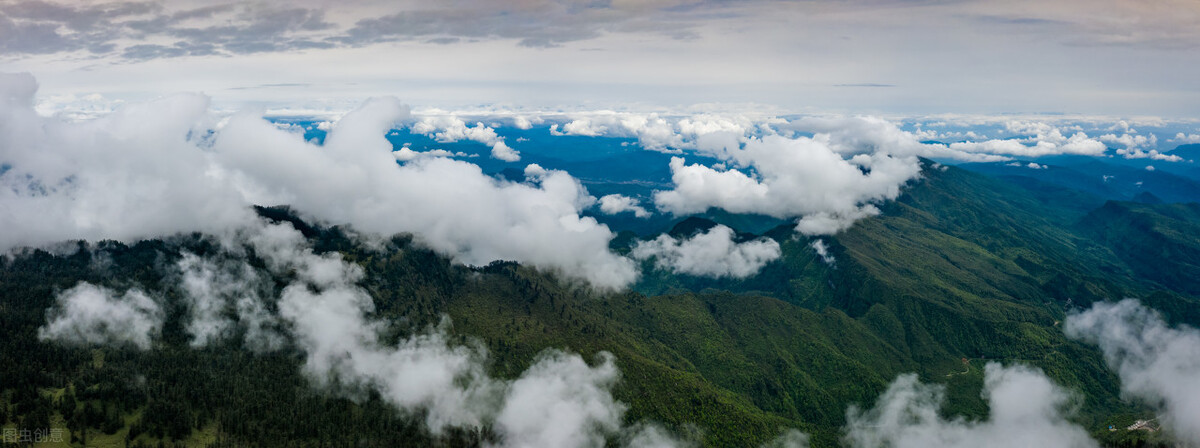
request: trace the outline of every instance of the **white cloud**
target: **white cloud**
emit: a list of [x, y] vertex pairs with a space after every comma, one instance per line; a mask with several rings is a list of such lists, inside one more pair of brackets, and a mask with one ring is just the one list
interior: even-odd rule
[[1069, 154], [1096, 156], [1103, 155], [1107, 148], [1102, 142], [1091, 138], [1082, 132], [1077, 132], [1069, 137], [1064, 136], [1055, 127], [1049, 135], [1040, 134], [1032, 138], [1032, 146], [1016, 139], [996, 139], [979, 142], [958, 142], [949, 144], [949, 149], [971, 153], [983, 153], [1024, 157], [1039, 157], [1052, 155]]
[[682, 149], [719, 150], [728, 145], [736, 145], [750, 136], [762, 133], [774, 133], [769, 124], [783, 122], [779, 118], [765, 117], [756, 120], [744, 115], [722, 115], [707, 113], [681, 117], [665, 117], [655, 113], [644, 114], [628, 112], [596, 111], [595, 112], [570, 114], [571, 120], [560, 127], [556, 124], [551, 126], [550, 131], [554, 135], [598, 136], [636, 138], [640, 146], [646, 149], [667, 152], [677, 152]]
[[620, 377], [611, 355], [603, 353], [596, 367], [589, 366], [577, 355], [552, 350], [543, 353], [520, 377], [509, 385], [504, 405], [496, 416], [497, 429], [504, 441], [503, 446], [519, 448], [558, 447], [601, 447], [605, 445], [605, 436], [620, 431], [625, 406], [614, 399], [609, 391]]
[[[275, 320], [267, 311], [260, 295], [262, 281], [256, 271], [242, 259], [216, 260], [185, 253], [174, 268], [178, 273], [178, 286], [188, 307], [188, 320], [185, 329], [192, 337], [191, 343], [192, 347], [200, 347], [230, 336], [232, 330], [239, 322], [246, 331], [245, 343], [248, 348], [257, 351], [270, 351], [282, 346], [282, 337], [274, 330]], [[237, 323], [230, 317], [236, 315]]]
[[453, 114], [449, 114], [442, 111], [432, 111], [437, 115], [425, 115], [411, 125], [412, 132], [427, 135], [442, 143], [450, 143], [465, 140], [475, 141], [490, 146], [492, 157], [504, 161], [511, 162], [520, 161], [519, 153], [506, 144], [503, 137], [499, 136], [495, 129], [478, 121], [474, 126], [468, 126], [465, 121]]
[[600, 198], [599, 202], [601, 212], [611, 215], [627, 212], [632, 212], [638, 218], [646, 218], [651, 216], [652, 214], [639, 204], [637, 200], [634, 198], [618, 194], [609, 194]]
[[1089, 310], [1068, 316], [1064, 324], [1064, 331], [1067, 336], [1100, 346], [1108, 365], [1120, 375], [1123, 391], [1126, 395], [1140, 399], [1153, 406], [1160, 406], [1163, 428], [1174, 434], [1178, 441], [1188, 445], [1200, 445], [1200, 396], [1200, 330], [1186, 326], [1171, 327], [1154, 311], [1142, 305], [1136, 299], [1126, 299], [1116, 303], [1098, 302]]
[[810, 445], [810, 438], [807, 434], [795, 429], [787, 429], [784, 433], [761, 446], [761, 448], [808, 448]]
[[[698, 213], [714, 206], [734, 213], [759, 213], [781, 218], [802, 218], [799, 230], [808, 234], [828, 234], [845, 228], [858, 219], [878, 212], [870, 203], [893, 199], [898, 196], [902, 185], [920, 174], [920, 164], [915, 156], [892, 157], [884, 148], [874, 152], [858, 151], [847, 145], [835, 144], [827, 134], [813, 137], [786, 138], [781, 136], [767, 136], [749, 140], [741, 148], [731, 148], [724, 156], [739, 168], [750, 170], [754, 176], [735, 169], [720, 171], [698, 164], [687, 165], [683, 158], [673, 158], [670, 164], [674, 189], [655, 193], [654, 200], [659, 209], [676, 214]], [[847, 159], [839, 150], [847, 152]]]
[[448, 428], [494, 429], [498, 447], [602, 447], [607, 439], [635, 430], [622, 424], [626, 406], [613, 398], [611, 390], [621, 376], [611, 355], [601, 351], [595, 364], [590, 366], [578, 355], [556, 350], [543, 351], [517, 379], [510, 381], [493, 378], [487, 374], [488, 354], [481, 344], [453, 345], [448, 321], [389, 346], [380, 338], [388, 323], [366, 317], [374, 311], [373, 299], [357, 283], [364, 273], [358, 266], [344, 261], [339, 253], [315, 254], [300, 234], [289, 225], [270, 225], [248, 230], [245, 236], [275, 275], [295, 274], [296, 280], [283, 289], [279, 302], [280, 318], [288, 322], [299, 347], [306, 352], [305, 372], [322, 386], [335, 390], [373, 388], [385, 399], [409, 415], [421, 410], [427, 427], [435, 434], [444, 434]]
[[1136, 148], [1147, 148], [1157, 145], [1157, 136], [1153, 134], [1147, 135], [1137, 135], [1134, 133], [1124, 133], [1119, 136], [1115, 134], [1106, 134], [1099, 137], [1101, 141], [1108, 143], [1122, 145], [1128, 150], [1132, 150]]
[[768, 263], [780, 257], [781, 251], [779, 244], [773, 240], [765, 238], [741, 243], [734, 242], [734, 230], [722, 225], [718, 225], [705, 232], [682, 240], [663, 234], [653, 240], [640, 242], [633, 248], [631, 254], [634, 258], [643, 260], [655, 257], [657, 267], [680, 273], [698, 276], [744, 278], [755, 274]]
[[1069, 421], [1067, 411], [1073, 403], [1073, 396], [1056, 385], [1039, 370], [1021, 365], [1004, 367], [996, 363], [990, 363], [985, 367], [984, 396], [989, 401], [990, 413], [985, 420], [971, 421], [960, 418], [946, 419], [938, 412], [945, 395], [943, 385], [921, 384], [916, 374], [900, 375], [878, 399], [873, 408], [865, 410], [853, 406], [848, 410], [844, 441], [850, 448], [945, 448], [1034, 446], [1091, 448], [1099, 446], [1083, 428]]
[[[231, 320], [225, 317], [227, 302], [225, 294], [243, 291], [249, 292], [253, 290], [234, 282], [229, 282], [230, 278], [217, 279], [219, 273], [214, 263], [191, 254], [185, 254], [177, 265], [182, 274], [180, 284], [189, 309], [189, 321], [185, 329], [192, 337], [192, 345], [196, 347], [202, 346], [226, 336], [233, 324]], [[248, 277], [253, 271], [242, 273]], [[246, 277], [238, 276], [238, 279]]]
[[491, 152], [492, 157], [501, 160], [509, 162], [516, 162], [520, 160], [519, 152], [515, 151], [502, 141], [499, 141], [493, 144]]
[[1200, 143], [1200, 134], [1185, 134], [1181, 132], [1176, 134], [1176, 136], [1170, 141], [1182, 144], [1191, 144]]
[[834, 265], [836, 261], [823, 239], [814, 239], [810, 244], [810, 245], [823, 262], [830, 266]]
[[55, 299], [55, 305], [48, 313], [48, 323], [38, 330], [39, 340], [52, 340], [74, 344], [131, 344], [143, 350], [149, 349], [153, 338], [159, 333], [163, 324], [164, 314], [159, 305], [144, 292], [138, 289], [130, 289], [120, 294], [106, 288], [82, 281], [74, 287], [57, 295]]
[[393, 156], [397, 161], [406, 162], [422, 157], [466, 157], [469, 155], [464, 152], [453, 152], [442, 149], [434, 149], [426, 151], [413, 151], [409, 146], [405, 146], [400, 149], [393, 152]]
[[0, 173], [0, 228], [0, 248], [39, 246], [67, 239], [114, 239], [127, 241], [194, 231], [214, 234], [255, 221], [250, 205], [289, 204], [306, 216], [332, 223], [347, 223], [361, 231], [377, 234], [414, 233], [419, 241], [463, 263], [484, 264], [497, 259], [513, 260], [548, 269], [607, 288], [622, 288], [638, 276], [634, 262], [607, 250], [612, 231], [579, 212], [596, 202], [578, 181], [563, 171], [550, 171], [536, 184], [503, 182], [484, 174], [475, 164], [438, 157], [416, 157], [399, 166], [385, 133], [408, 116], [407, 108], [394, 99], [375, 99], [341, 118], [320, 147], [254, 116], [240, 113], [219, 121], [207, 111], [207, 98], [197, 95], [177, 96], [154, 102], [128, 106], [113, 114], [91, 122], [71, 123], [35, 115], [31, 103], [37, 83], [26, 74], [0, 77], [0, 161], [10, 168]]

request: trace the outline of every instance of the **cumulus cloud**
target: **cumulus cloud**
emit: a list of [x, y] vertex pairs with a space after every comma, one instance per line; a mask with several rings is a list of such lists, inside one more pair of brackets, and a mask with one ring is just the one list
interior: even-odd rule
[[83, 282], [74, 287], [57, 295], [54, 306], [48, 313], [48, 323], [38, 330], [39, 340], [51, 340], [73, 344], [130, 344], [142, 350], [150, 349], [152, 338], [158, 335], [163, 324], [164, 314], [157, 302], [140, 289], [131, 289], [119, 294], [107, 288]]
[[256, 219], [249, 205], [289, 204], [306, 216], [376, 234], [412, 233], [424, 244], [463, 263], [484, 264], [497, 259], [515, 260], [588, 281], [599, 287], [620, 288], [638, 276], [634, 262], [607, 250], [613, 232], [580, 212], [596, 202], [576, 179], [564, 172], [551, 170], [536, 183], [507, 182], [485, 175], [477, 165], [441, 157], [418, 157], [398, 165], [386, 132], [409, 118], [408, 108], [395, 99], [375, 99], [341, 118], [321, 146], [279, 129], [259, 117], [242, 113], [218, 121], [207, 109], [208, 99], [199, 95], [176, 96], [150, 103], [131, 105], [101, 119], [76, 124], [36, 115], [31, 104], [37, 83], [29, 75], [7, 75], [0, 79], [0, 181], [0, 228], [0, 249], [43, 245], [67, 239], [103, 239], [134, 240], [186, 232], [220, 233], [223, 229], [247, 225]]
[[1134, 299], [1126, 299], [1116, 303], [1100, 302], [1088, 310], [1068, 316], [1064, 324], [1064, 332], [1070, 337], [1098, 345], [1103, 353], [1108, 365], [1118, 373], [1125, 395], [1143, 400], [1147, 403], [1160, 409], [1163, 427], [1184, 444], [1200, 445], [1200, 394], [1200, 330], [1187, 326], [1171, 327], [1155, 312]]
[[1158, 144], [1158, 140], [1156, 135], [1152, 134], [1148, 136], [1144, 135], [1136, 135], [1133, 133], [1126, 133], [1119, 136], [1114, 134], [1106, 134], [1100, 137], [1101, 140], [1108, 143], [1121, 145], [1124, 147], [1116, 149], [1116, 153], [1128, 159], [1137, 159], [1144, 158], [1172, 162], [1178, 162], [1184, 160], [1179, 155], [1161, 153], [1156, 149], [1150, 149]]
[[683, 149], [717, 150], [729, 145], [735, 145], [753, 135], [774, 133], [769, 124], [784, 122], [780, 119], [769, 117], [756, 119], [743, 115], [721, 115], [708, 113], [681, 117], [667, 117], [654, 113], [645, 114], [628, 112], [597, 111], [593, 112], [570, 114], [571, 120], [561, 125], [555, 123], [549, 128], [552, 135], [598, 136], [636, 138], [640, 146], [646, 149], [667, 152], [677, 152]]
[[677, 214], [699, 213], [713, 206], [735, 213], [758, 213], [786, 219], [801, 217], [800, 231], [810, 235], [832, 233], [847, 227], [858, 219], [878, 212], [870, 203], [893, 199], [899, 195], [902, 185], [920, 174], [920, 164], [915, 156], [895, 157], [883, 151], [853, 154], [846, 158], [832, 147], [830, 139], [825, 136], [788, 138], [777, 135], [751, 139], [739, 148], [732, 148], [725, 153], [729, 162], [752, 173], [748, 174], [737, 169], [721, 171], [699, 164], [686, 164], [683, 158], [673, 158], [670, 164], [674, 189], [655, 193], [654, 199], [658, 209]]
[[1039, 370], [1018, 365], [1006, 367], [996, 363], [986, 365], [983, 394], [990, 404], [990, 415], [985, 420], [971, 421], [959, 417], [948, 419], [940, 415], [939, 409], [945, 396], [944, 386], [920, 383], [916, 374], [905, 374], [898, 377], [878, 399], [874, 407], [866, 410], [853, 406], [847, 412], [847, 422], [844, 443], [852, 448], [981, 447], [1043, 446], [1090, 448], [1099, 446], [1082, 427], [1070, 422], [1067, 418], [1074, 400], [1072, 395], [1055, 384]]
[[508, 162], [516, 162], [520, 160], [519, 152], [514, 150], [502, 141], [498, 141], [492, 145], [491, 156], [494, 158]]
[[474, 141], [492, 147], [491, 154], [493, 158], [509, 162], [515, 162], [520, 160], [519, 152], [509, 147], [493, 128], [477, 121], [474, 126], [468, 126], [466, 122], [454, 114], [448, 114], [437, 110], [438, 114], [424, 116], [411, 126], [412, 132], [427, 135], [442, 143], [449, 143], [464, 140]]
[[803, 117], [778, 126], [782, 130], [795, 131], [812, 134], [818, 139], [825, 141], [832, 150], [840, 154], [848, 156], [881, 152], [899, 156], [919, 156], [981, 162], [1009, 160], [1004, 156], [955, 150], [940, 143], [924, 143], [922, 136], [899, 128], [895, 123], [878, 117], [861, 116], [857, 117]]
[[1191, 144], [1200, 143], [1200, 134], [1185, 134], [1180, 132], [1170, 141], [1182, 144]]
[[1016, 139], [996, 139], [977, 142], [972, 141], [951, 143], [948, 147], [953, 150], [974, 153], [983, 153], [1007, 155], [1022, 157], [1039, 157], [1053, 155], [1070, 154], [1096, 156], [1103, 155], [1107, 149], [1103, 142], [1089, 137], [1084, 132], [1077, 132], [1069, 137], [1064, 137], [1058, 129], [1054, 128], [1051, 134], [1046, 135], [1040, 134], [1032, 138], [1031, 145]]
[[765, 238], [741, 243], [734, 242], [734, 233], [731, 228], [721, 225], [717, 225], [706, 232], [684, 239], [677, 239], [666, 234], [660, 235], [654, 240], [639, 242], [630, 253], [634, 258], [643, 260], [653, 258], [659, 268], [696, 276], [744, 278], [755, 274], [768, 263], [780, 257], [781, 251], [779, 244], [773, 240]]
[[611, 215], [627, 212], [632, 212], [638, 218], [647, 218], [652, 214], [641, 206], [635, 198], [630, 197], [618, 194], [609, 194], [600, 198], [599, 202], [601, 212]]

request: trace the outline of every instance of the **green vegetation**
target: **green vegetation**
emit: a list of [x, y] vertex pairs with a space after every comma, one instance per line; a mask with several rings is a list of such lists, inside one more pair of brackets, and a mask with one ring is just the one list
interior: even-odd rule
[[[1148, 417], [1145, 409], [1119, 400], [1119, 382], [1094, 348], [1065, 339], [1058, 325], [1068, 310], [1108, 298], [1141, 297], [1179, 322], [1200, 323], [1196, 284], [1198, 206], [1109, 203], [1087, 215], [1008, 183], [952, 168], [930, 169], [897, 200], [882, 206], [883, 214], [826, 240], [836, 261], [831, 267], [819, 259], [805, 238], [784, 225], [764, 233], [782, 244], [783, 257], [749, 279], [698, 279], [648, 269], [633, 291], [605, 294], [508, 261], [475, 268], [459, 266], [399, 235], [379, 249], [361, 246], [339, 229], [310, 226], [280, 207], [259, 210], [270, 219], [293, 221], [319, 252], [337, 251], [366, 270], [362, 284], [376, 300], [376, 317], [389, 321], [397, 339], [450, 316], [456, 338], [482, 341], [491, 354], [493, 375], [515, 377], [546, 347], [572, 350], [591, 360], [600, 350], [613, 353], [623, 374], [616, 397], [629, 405], [628, 419], [656, 421], [681, 432], [698, 426], [704, 444], [712, 446], [756, 446], [792, 426], [812, 434], [814, 446], [836, 446], [849, 403], [870, 404], [898, 373], [918, 372], [923, 381], [947, 384], [947, 414], [979, 418], [989, 411], [980, 396], [983, 364], [993, 360], [1038, 366], [1056, 381], [1086, 395], [1078, 420], [1111, 447], [1167, 443], [1142, 431], [1107, 431], [1108, 426]], [[39, 342], [36, 335], [55, 294], [84, 280], [117, 288], [138, 285], [148, 290], [171, 291], [166, 269], [186, 251], [203, 255], [217, 250], [208, 239], [194, 235], [127, 245], [115, 242], [83, 243], [70, 256], [34, 251], [2, 262], [0, 285], [0, 423], [27, 428], [63, 425], [75, 446], [139, 446], [472, 446], [490, 435], [463, 431], [432, 441], [413, 415], [402, 415], [371, 392], [352, 400], [314, 387], [300, 372], [304, 357], [293, 347], [263, 355], [244, 350], [237, 337], [202, 349], [189, 348], [183, 326], [186, 312], [175, 293], [166, 293], [167, 319], [161, 339], [146, 353], [126, 347], [77, 348]], [[692, 219], [680, 231], [711, 225]], [[613, 245], [628, 248], [631, 234]]]

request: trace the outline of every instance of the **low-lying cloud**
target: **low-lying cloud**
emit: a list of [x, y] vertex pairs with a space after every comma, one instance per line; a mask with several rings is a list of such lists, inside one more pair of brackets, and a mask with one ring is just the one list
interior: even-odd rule
[[1064, 325], [1064, 332], [1070, 337], [1098, 345], [1110, 367], [1119, 374], [1124, 395], [1142, 400], [1161, 411], [1160, 419], [1165, 429], [1175, 435], [1180, 442], [1191, 445], [1200, 445], [1200, 382], [1200, 330], [1184, 325], [1171, 327], [1153, 310], [1144, 306], [1136, 299], [1126, 299], [1115, 303], [1101, 302], [1086, 311], [1068, 316]]
[[1018, 365], [1006, 367], [991, 362], [985, 367], [984, 396], [990, 404], [990, 414], [985, 420], [971, 421], [960, 417], [944, 418], [939, 411], [945, 396], [945, 386], [921, 383], [916, 374], [900, 375], [879, 398], [873, 407], [865, 410], [852, 406], [847, 412], [847, 424], [843, 441], [845, 445], [854, 448], [944, 448], [1037, 446], [1075, 448], [1094, 448], [1099, 446], [1082, 427], [1067, 420], [1074, 400], [1072, 395], [1055, 384], [1039, 370]]
[[744, 278], [755, 274], [765, 265], [781, 256], [780, 245], [773, 240], [765, 238], [739, 243], [734, 240], [734, 233], [731, 228], [721, 225], [717, 225], [705, 232], [686, 238], [680, 239], [664, 234], [652, 240], [639, 242], [630, 253], [634, 258], [643, 260], [653, 258], [657, 267], [679, 273], [697, 276]]
[[[359, 285], [364, 270], [335, 253], [316, 254], [303, 236], [289, 224], [254, 223], [227, 237], [215, 259], [185, 254], [175, 269], [188, 307], [194, 346], [233, 336], [232, 323], [216, 317], [214, 309], [226, 307], [238, 295], [229, 292], [270, 278], [289, 281], [278, 296], [278, 313], [268, 318], [282, 323], [295, 347], [305, 353], [304, 373], [321, 389], [354, 397], [364, 389], [371, 389], [407, 415], [424, 415], [424, 424], [433, 435], [443, 435], [451, 428], [478, 430], [490, 427], [496, 436], [489, 447], [601, 447], [610, 439], [626, 439], [629, 447], [686, 446], [690, 443], [657, 426], [648, 423], [625, 425], [626, 406], [611, 395], [621, 376], [613, 355], [601, 351], [592, 365], [577, 354], [552, 349], [542, 352], [519, 377], [510, 381], [488, 375], [489, 354], [478, 340], [461, 345], [454, 342], [448, 320], [392, 344], [383, 341], [389, 323], [373, 317], [375, 300]], [[158, 304], [142, 291], [134, 288], [120, 294], [85, 282], [61, 294], [39, 334], [43, 340], [89, 344], [132, 344], [141, 349], [150, 349], [164, 321]], [[242, 257], [251, 252], [265, 261], [265, 267], [255, 271]], [[263, 335], [245, 332], [247, 347], [264, 346], [272, 341], [255, 341]]]
[[151, 348], [152, 339], [161, 331], [164, 320], [164, 313], [159, 304], [141, 289], [131, 289], [119, 294], [107, 288], [89, 283], [83, 282], [56, 296], [54, 306], [48, 312], [48, 323], [38, 330], [39, 340], [53, 340], [71, 344], [91, 345], [95, 344], [132, 345], [143, 350]]

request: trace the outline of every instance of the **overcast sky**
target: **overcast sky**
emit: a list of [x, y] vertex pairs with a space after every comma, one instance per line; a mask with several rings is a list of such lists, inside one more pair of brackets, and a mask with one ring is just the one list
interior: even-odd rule
[[954, 113], [1064, 113], [1191, 118], [1200, 113], [1200, 2], [1193, 0], [928, 1], [588, 0], [469, 0], [390, 2], [314, 1], [233, 4], [217, 1], [87, 2], [0, 1], [0, 71], [29, 71], [40, 80], [42, 97], [80, 98], [97, 93], [108, 99], [134, 100], [182, 91], [208, 93], [219, 107], [300, 107], [346, 109], [368, 96], [395, 95], [416, 106], [456, 108], [483, 105], [541, 109], [605, 108], [650, 110], [719, 102], [724, 109], [776, 108], [782, 111], [911, 114]]

